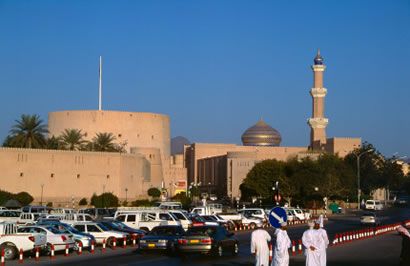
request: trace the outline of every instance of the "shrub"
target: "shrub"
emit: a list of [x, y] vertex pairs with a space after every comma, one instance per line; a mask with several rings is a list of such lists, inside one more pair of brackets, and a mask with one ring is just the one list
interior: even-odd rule
[[88, 205], [88, 202], [86, 198], [82, 198], [79, 202], [80, 207], [81, 206], [85, 206]]
[[145, 207], [149, 207], [154, 206], [154, 202], [152, 202], [147, 199], [142, 199], [144, 200], [136, 200], [131, 202], [131, 206], [134, 207], [140, 207], [138, 206]]
[[53, 207], [53, 203], [52, 202], [48, 202], [46, 206], [49, 207]]
[[91, 205], [93, 205], [97, 208], [114, 207], [118, 207], [119, 205], [119, 200], [117, 196], [110, 192], [107, 192], [100, 195], [93, 194], [93, 195], [91, 198]]
[[23, 206], [28, 205], [35, 199], [27, 192], [21, 192], [19, 193], [14, 196], [14, 199], [18, 200]]
[[159, 198], [161, 194], [161, 191], [157, 188], [153, 187], [153, 188], [148, 189], [147, 194], [148, 192], [148, 195], [154, 198]]

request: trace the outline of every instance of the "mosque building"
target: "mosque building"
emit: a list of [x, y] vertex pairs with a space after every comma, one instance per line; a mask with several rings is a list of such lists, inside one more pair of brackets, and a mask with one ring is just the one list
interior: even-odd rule
[[187, 169], [187, 181], [190, 186], [196, 186], [199, 184], [203, 191], [218, 195], [223, 197], [227, 196], [232, 199], [241, 197], [239, 187], [248, 173], [253, 167], [258, 162], [269, 159], [275, 159], [285, 161], [291, 158], [317, 157], [322, 152], [344, 156], [355, 149], [360, 147], [361, 143], [361, 138], [327, 138], [326, 133], [326, 128], [329, 120], [324, 115], [325, 98], [327, 91], [323, 83], [323, 75], [326, 68], [322, 57], [319, 50], [312, 65], [313, 75], [313, 88], [309, 91], [312, 98], [312, 117], [307, 120], [311, 130], [310, 137], [310, 145], [307, 147], [284, 147], [280, 146], [282, 138], [278, 130], [265, 123], [262, 119], [245, 131], [242, 136], [242, 141], [243, 145], [227, 144], [194, 143], [186, 146], [184, 152], [185, 166]]
[[36, 203], [54, 202], [54, 206], [75, 205], [80, 199], [110, 191], [122, 200], [131, 200], [147, 198], [147, 190], [152, 187], [161, 188], [169, 197], [194, 186], [200, 186], [201, 190], [223, 197], [235, 198], [240, 197], [239, 187], [245, 177], [256, 163], [268, 159], [287, 160], [294, 157], [301, 158], [308, 156], [316, 156], [322, 152], [343, 156], [361, 145], [361, 138], [327, 138], [326, 131], [328, 120], [324, 115], [324, 104], [327, 91], [323, 84], [323, 75], [326, 68], [319, 51], [313, 63], [314, 82], [310, 92], [312, 99], [312, 117], [307, 120], [311, 130], [309, 147], [286, 147], [280, 146], [282, 138], [280, 133], [261, 119], [242, 134], [242, 145], [230, 144], [196, 143], [185, 145], [182, 154], [170, 155], [170, 118], [165, 114], [101, 110], [101, 92], [98, 110], [57, 111], [49, 113], [48, 124], [50, 136], [58, 136], [66, 129], [80, 129], [85, 135], [85, 139], [90, 140], [99, 132], [111, 132], [126, 149], [126, 153], [97, 152], [11, 148], [0, 148], [0, 178], [2, 189], [14, 193], [26, 191], [33, 195]]

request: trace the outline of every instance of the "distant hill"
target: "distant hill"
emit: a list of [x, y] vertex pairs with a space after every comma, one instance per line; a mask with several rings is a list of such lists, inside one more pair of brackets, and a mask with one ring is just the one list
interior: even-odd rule
[[179, 154], [183, 154], [184, 149], [184, 145], [186, 144], [190, 144], [190, 141], [184, 137], [180, 136], [178, 136], [171, 139], [171, 153], [172, 155]]

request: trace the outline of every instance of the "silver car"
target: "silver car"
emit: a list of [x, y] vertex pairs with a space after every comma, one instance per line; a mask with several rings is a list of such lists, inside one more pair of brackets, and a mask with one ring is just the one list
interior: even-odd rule
[[380, 221], [379, 217], [377, 217], [376, 213], [371, 212], [367, 212], [363, 214], [360, 219], [362, 225], [369, 225], [367, 224], [376, 225], [380, 225]]

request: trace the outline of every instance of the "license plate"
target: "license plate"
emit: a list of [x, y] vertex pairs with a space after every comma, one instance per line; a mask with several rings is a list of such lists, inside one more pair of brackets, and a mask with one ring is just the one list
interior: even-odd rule
[[199, 243], [199, 240], [190, 240], [190, 243]]
[[153, 248], [151, 247], [155, 247], [155, 244], [148, 244], [148, 247]]

